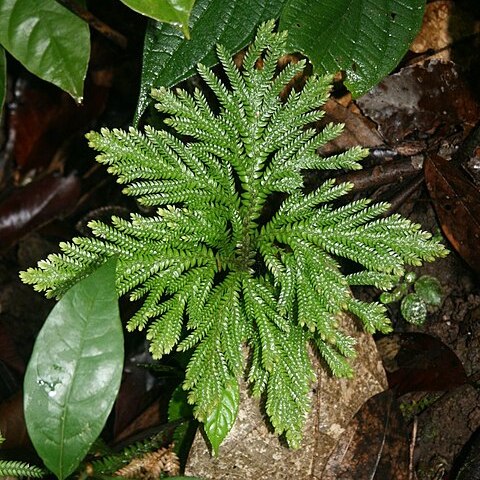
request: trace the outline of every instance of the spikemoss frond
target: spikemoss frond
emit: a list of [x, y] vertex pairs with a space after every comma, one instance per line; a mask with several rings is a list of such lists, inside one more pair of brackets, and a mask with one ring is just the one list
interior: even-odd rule
[[30, 465], [24, 462], [14, 461], [0, 460], [0, 477], [19, 477], [36, 478], [40, 478], [45, 477], [47, 473], [42, 469], [38, 467]]
[[[47, 472], [41, 468], [24, 462], [11, 460], [0, 460], [0, 478], [7, 477], [16, 477], [37, 478], [41, 478], [47, 476]], [[5, 440], [0, 431], [0, 444], [2, 444]]]
[[[309, 387], [314, 376], [307, 347], [312, 344], [336, 376], [352, 376], [349, 360], [355, 353], [353, 340], [339, 327], [338, 316], [344, 312], [357, 316], [367, 332], [390, 330], [384, 305], [357, 301], [349, 287], [353, 285], [373, 285], [387, 291], [405, 271], [405, 265], [416, 265], [446, 254], [444, 247], [413, 223], [397, 215], [383, 218], [389, 205], [362, 199], [339, 206], [335, 203], [353, 187], [328, 180], [311, 193], [304, 193], [303, 169], [359, 169], [367, 151], [359, 146], [331, 157], [321, 157], [317, 150], [341, 133], [343, 125], [327, 124], [321, 132], [311, 126], [324, 115], [320, 107], [327, 101], [332, 77], [312, 75], [300, 91], [292, 89], [283, 102], [279, 95], [293, 77], [304, 70], [305, 60], [289, 64], [278, 73], [276, 60], [285, 53], [286, 32], [273, 33], [274, 22], [262, 25], [239, 70], [223, 47], [217, 49], [228, 83], [200, 64], [197, 70], [219, 102], [213, 110], [202, 92], [159, 88], [152, 93], [170, 131], [146, 127], [144, 132], [101, 129], [101, 133], [88, 133], [89, 144], [101, 153], [97, 158], [125, 187], [125, 193], [158, 210], [152, 217], [133, 214], [129, 220], [113, 217], [111, 223], [91, 222], [92, 237], [61, 244], [62, 253], [53, 255], [21, 274], [23, 280], [51, 296], [61, 296], [74, 284], [112, 256], [117, 255], [117, 292], [143, 302], [126, 327], [145, 331], [155, 358], [174, 350], [193, 350], [184, 385], [197, 418], [205, 423], [206, 432], [215, 448], [232, 427], [238, 406], [238, 377], [245, 371], [254, 395], [266, 395], [266, 411], [277, 434], [284, 434], [290, 445], [298, 447], [309, 406]], [[343, 274], [340, 257], [358, 263], [357, 273]], [[245, 361], [243, 349], [247, 345], [251, 356]]]

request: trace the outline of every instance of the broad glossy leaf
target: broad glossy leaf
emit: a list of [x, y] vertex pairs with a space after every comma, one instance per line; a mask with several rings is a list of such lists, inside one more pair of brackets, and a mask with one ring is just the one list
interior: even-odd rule
[[362, 95], [375, 85], [398, 64], [421, 26], [425, 0], [331, 0], [290, 0], [282, 11], [280, 22], [280, 30], [287, 29], [289, 33], [288, 46], [291, 51], [298, 51], [308, 56], [317, 71], [331, 74], [341, 70], [347, 74], [345, 83], [355, 97]]
[[56, 85], [70, 94], [76, 101], [81, 102], [83, 95], [83, 82], [85, 78], [90, 52], [90, 38], [88, 25], [82, 20], [54, 0], [36, 0], [34, 4], [29, 0], [1, 0], [0, 5], [0, 44], [29, 70], [41, 78]]
[[188, 21], [191, 10], [196, 0], [120, 0], [132, 9], [157, 21], [169, 23], [181, 27], [186, 38], [189, 38]]
[[238, 408], [240, 400], [240, 396], [238, 384], [233, 378], [223, 390], [222, 395], [222, 401], [217, 404], [204, 423], [204, 430], [212, 446], [214, 454], [218, 455], [218, 448], [228, 433], [232, 428], [237, 416]]
[[123, 335], [114, 283], [116, 259], [111, 259], [94, 273], [71, 288], [52, 310], [37, 338], [27, 370], [24, 385], [24, 411], [29, 435], [38, 453], [48, 468], [61, 480], [68, 476], [78, 465], [102, 430], [116, 397], [120, 383], [123, 363]]
[[5, 99], [6, 89], [6, 64], [5, 51], [0, 45], [0, 116], [3, 109], [3, 107]]
[[214, 52], [215, 46], [220, 43], [233, 53], [239, 50], [250, 42], [259, 23], [271, 18], [278, 16], [286, 0], [197, 0], [192, 10], [189, 23], [191, 35], [191, 40], [186, 40], [178, 29], [171, 25], [162, 23], [150, 22], [147, 28], [143, 56], [143, 67], [140, 94], [136, 112], [135, 123], [139, 120], [149, 103], [149, 95], [152, 88], [161, 86], [170, 87], [191, 76], [197, 63], [202, 63], [210, 67], [218, 62]]

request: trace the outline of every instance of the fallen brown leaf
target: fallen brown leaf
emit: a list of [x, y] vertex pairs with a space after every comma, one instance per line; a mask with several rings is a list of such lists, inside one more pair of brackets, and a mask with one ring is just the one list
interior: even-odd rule
[[421, 64], [405, 67], [396, 74], [390, 75], [368, 93], [356, 100], [362, 112], [376, 123], [381, 134], [392, 147], [401, 144], [421, 141], [425, 144], [425, 138], [435, 135], [443, 137], [456, 132], [459, 126], [463, 129], [463, 135], [466, 136], [480, 118], [480, 105], [457, 66], [452, 62], [444, 62], [436, 60], [429, 60]]
[[439, 50], [449, 46], [453, 43], [480, 31], [480, 22], [477, 21], [452, 0], [437, 0], [427, 4], [423, 20], [422, 28], [410, 47], [411, 52], [422, 53], [430, 49], [435, 50]]
[[322, 480], [382, 480], [386, 479], [409, 480], [409, 444], [408, 433], [401, 413], [394, 394], [390, 389], [369, 399], [358, 412], [347, 427], [326, 465]]
[[8, 248], [25, 235], [56, 218], [65, 214], [75, 206], [80, 196], [80, 180], [75, 176], [61, 177], [50, 175], [40, 180], [13, 191], [0, 205], [0, 250]]
[[427, 186], [443, 231], [454, 248], [460, 255], [476, 272], [480, 272], [480, 257], [479, 253], [480, 237], [480, 191], [473, 183], [469, 181], [456, 165], [437, 155], [432, 155], [425, 160], [425, 175]]
[[354, 111], [354, 104], [350, 104], [346, 106], [336, 99], [330, 98], [324, 106], [325, 116], [322, 121], [322, 125], [329, 122], [340, 123], [344, 123], [345, 127], [343, 133], [339, 137], [332, 141], [322, 148], [322, 154], [326, 155], [339, 152], [358, 145], [366, 147], [378, 147], [384, 145], [384, 141], [382, 137], [378, 132], [374, 123], [359, 112]]
[[409, 392], [418, 391], [442, 391], [457, 387], [467, 382], [467, 376], [461, 362], [453, 351], [439, 339], [427, 334], [416, 332], [404, 332], [389, 335], [376, 342], [385, 367], [390, 388], [395, 390], [399, 396]]

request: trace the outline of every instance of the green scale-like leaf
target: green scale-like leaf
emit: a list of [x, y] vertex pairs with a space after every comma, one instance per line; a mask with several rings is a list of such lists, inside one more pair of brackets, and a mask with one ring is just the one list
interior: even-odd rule
[[46, 476], [46, 472], [42, 469], [38, 467], [30, 465], [26, 463], [18, 461], [12, 461], [0, 460], [0, 477], [17, 477], [40, 478]]
[[[125, 186], [125, 193], [136, 196], [142, 204], [158, 207], [155, 216], [132, 215], [130, 221], [113, 217], [111, 225], [92, 221], [93, 238], [75, 238], [72, 243], [60, 245], [64, 253], [51, 255], [36, 268], [22, 273], [22, 279], [51, 296], [60, 296], [73, 284], [90, 273], [112, 255], [117, 255], [117, 292], [145, 302], [129, 322], [128, 329], [145, 329], [155, 358], [174, 350], [193, 350], [184, 385], [197, 418], [205, 423], [206, 433], [215, 451], [234, 423], [239, 401], [237, 378], [245, 372], [255, 395], [266, 395], [266, 409], [276, 433], [284, 435], [291, 446], [299, 446], [305, 419], [309, 409], [309, 391], [314, 375], [308, 354], [309, 341], [337, 376], [353, 375], [348, 360], [355, 352], [353, 340], [339, 328], [338, 315], [347, 311], [357, 316], [369, 332], [390, 330], [384, 305], [361, 302], [353, 297], [349, 285], [375, 285], [384, 291], [391, 288], [406, 266], [446, 254], [444, 248], [416, 225], [398, 216], [379, 219], [389, 206], [361, 200], [338, 207], [332, 203], [350, 191], [352, 184], [337, 185], [330, 179], [308, 195], [303, 192], [302, 169], [358, 169], [367, 151], [359, 147], [326, 159], [317, 154], [318, 149], [341, 133], [341, 126], [329, 124], [321, 131], [307, 127], [324, 115], [320, 108], [328, 98], [331, 77], [310, 76], [301, 92], [292, 91], [283, 103], [279, 95], [294, 75], [304, 70], [306, 61], [289, 64], [278, 74], [277, 59], [285, 53], [286, 32], [273, 33], [273, 21], [260, 27], [255, 41], [247, 51], [242, 69], [238, 69], [221, 46], [217, 51], [228, 80], [228, 86], [201, 64], [197, 69], [219, 102], [212, 109], [199, 89], [192, 93], [159, 88], [153, 92], [159, 110], [165, 114], [170, 133], [146, 127], [144, 133], [137, 131], [104, 130], [88, 135], [91, 146], [102, 153], [97, 157]], [[358, 262], [358, 273], [343, 275], [339, 256]], [[249, 362], [244, 361], [244, 346], [251, 350]], [[283, 191], [282, 200], [272, 194]]]

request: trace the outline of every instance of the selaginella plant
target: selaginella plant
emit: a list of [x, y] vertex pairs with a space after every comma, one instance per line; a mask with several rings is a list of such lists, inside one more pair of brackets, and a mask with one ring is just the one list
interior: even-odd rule
[[[63, 254], [53, 254], [21, 274], [22, 280], [57, 298], [113, 255], [117, 256], [117, 294], [129, 294], [132, 300], [144, 299], [141, 307], [128, 323], [127, 330], [146, 329], [152, 354], [156, 359], [174, 350], [193, 350], [183, 385], [215, 451], [234, 423], [239, 403], [239, 377], [245, 374], [256, 396], [264, 395], [266, 411], [277, 434], [284, 434], [290, 446], [299, 447], [309, 404], [309, 389], [315, 376], [307, 349], [310, 343], [336, 376], [353, 375], [348, 359], [355, 354], [354, 340], [337, 325], [340, 312], [349, 312], [359, 319], [367, 332], [391, 330], [384, 305], [364, 302], [352, 296], [350, 285], [374, 285], [383, 291], [394, 287], [406, 264], [417, 265], [446, 254], [445, 248], [417, 225], [398, 215], [382, 218], [390, 206], [363, 199], [339, 206], [334, 202], [352, 189], [351, 183], [338, 184], [331, 178], [310, 193], [304, 193], [303, 170], [358, 169], [368, 151], [358, 146], [338, 155], [322, 157], [316, 151], [342, 132], [342, 125], [329, 124], [319, 132], [313, 125], [325, 115], [321, 108], [329, 96], [331, 77], [311, 75], [301, 91], [292, 90], [283, 102], [279, 95], [294, 76], [304, 71], [306, 62], [291, 63], [278, 73], [276, 60], [285, 54], [286, 32], [274, 33], [274, 22], [263, 24], [238, 69], [225, 49], [218, 46], [218, 56], [229, 83], [223, 83], [213, 72], [199, 64], [198, 72], [219, 101], [213, 108], [199, 88], [192, 95], [183, 90], [158, 89], [151, 93], [169, 128], [161, 131], [147, 126], [144, 132], [101, 129], [101, 133], [87, 134], [91, 146], [102, 153], [96, 158], [126, 186], [125, 193], [136, 197], [141, 204], [158, 208], [154, 216], [131, 215], [130, 221], [113, 216], [109, 225], [96, 220], [89, 223], [94, 236], [60, 244]], [[339, 258], [343, 257], [357, 264], [355, 273], [343, 274]]]
[[[18, 477], [37, 478], [41, 478], [46, 476], [46, 471], [36, 466], [31, 465], [21, 461], [3, 460], [0, 459], [0, 477]], [[0, 431], [0, 446], [5, 440]]]

